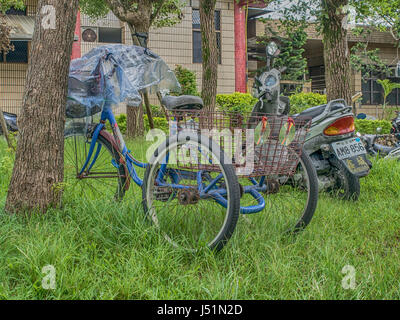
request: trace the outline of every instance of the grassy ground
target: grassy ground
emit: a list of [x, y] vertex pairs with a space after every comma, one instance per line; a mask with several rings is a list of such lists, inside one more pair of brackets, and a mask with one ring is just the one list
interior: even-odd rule
[[[310, 225], [303, 233], [293, 238], [284, 237], [276, 228], [268, 209], [247, 219], [241, 218], [233, 238], [221, 253], [214, 254], [206, 250], [195, 254], [189, 254], [170, 247], [154, 229], [143, 223], [141, 207], [139, 203], [140, 193], [138, 187], [129, 191], [135, 194], [119, 205], [70, 202], [62, 210], [50, 210], [46, 215], [12, 216], [0, 212], [0, 299], [381, 299], [400, 299], [400, 163], [379, 160], [374, 162], [374, 168], [369, 177], [362, 179], [361, 199], [356, 203], [338, 201], [326, 195], [321, 195], [317, 211]], [[4, 141], [0, 138], [0, 211], [3, 206], [13, 161], [6, 154]], [[56, 290], [46, 290], [42, 288], [42, 267], [52, 264], [56, 269]], [[355, 268], [355, 290], [342, 288], [343, 275], [342, 270], [348, 264]], [[132, 147], [139, 145], [131, 142]]]

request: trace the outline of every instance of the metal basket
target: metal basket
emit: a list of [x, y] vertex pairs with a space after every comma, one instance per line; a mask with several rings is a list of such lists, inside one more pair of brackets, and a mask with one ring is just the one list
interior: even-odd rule
[[[239, 176], [256, 177], [260, 176], [283, 175], [289, 176], [294, 174], [298, 165], [306, 136], [311, 124], [311, 118], [283, 116], [260, 114], [246, 114], [230, 113], [217, 111], [211, 112], [203, 110], [167, 110], [166, 115], [169, 122], [171, 136], [178, 131], [189, 130], [209, 137], [219, 144], [227, 157], [224, 158], [225, 163], [231, 162], [236, 167], [236, 172]], [[178, 163], [179, 169], [195, 169], [209, 171], [219, 171], [219, 166], [211, 162], [202, 164], [198, 160], [197, 163]]]

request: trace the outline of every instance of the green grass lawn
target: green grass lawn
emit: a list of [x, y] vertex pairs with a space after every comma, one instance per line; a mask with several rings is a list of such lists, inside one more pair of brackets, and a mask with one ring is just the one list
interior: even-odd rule
[[[141, 190], [133, 186], [128, 197], [121, 203], [67, 201], [63, 209], [50, 211], [45, 215], [11, 216], [3, 212], [7, 187], [12, 168], [12, 162], [6, 151], [6, 145], [0, 138], [0, 299], [396, 299], [400, 298], [400, 163], [380, 160], [374, 162], [374, 167], [370, 175], [362, 180], [361, 198], [357, 203], [340, 201], [321, 193], [317, 211], [309, 227], [296, 237], [283, 236], [276, 224], [276, 220], [273, 215], [285, 213], [268, 210], [272, 203], [261, 213], [245, 218], [241, 217], [233, 238], [221, 253], [215, 254], [206, 250], [193, 254], [173, 248], [151, 227], [143, 222], [143, 215], [140, 203]], [[52, 264], [56, 269], [56, 290], [46, 290], [42, 288], [42, 267]], [[347, 264], [355, 267], [356, 288], [347, 290], [342, 287], [343, 269]], [[133, 151], [145, 150], [146, 145], [141, 142], [130, 142]], [[290, 203], [291, 197], [284, 200]]]

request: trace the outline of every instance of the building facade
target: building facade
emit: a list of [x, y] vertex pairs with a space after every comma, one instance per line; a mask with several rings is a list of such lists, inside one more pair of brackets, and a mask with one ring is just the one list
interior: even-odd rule
[[[383, 88], [376, 80], [388, 78], [392, 82], [400, 83], [400, 78], [395, 76], [395, 70], [400, 60], [399, 49], [395, 40], [392, 36], [390, 32], [382, 32], [374, 29], [366, 36], [356, 36], [349, 32], [349, 50], [358, 42], [367, 42], [368, 46], [367, 50], [379, 49], [379, 58], [394, 72], [388, 77], [382, 74], [362, 74], [353, 70], [351, 72], [351, 82], [352, 94], [363, 92], [362, 108], [358, 111], [377, 117], [380, 115], [382, 109], [380, 106], [384, 103]], [[305, 47], [304, 55], [307, 60], [308, 75], [305, 80], [311, 91], [322, 94], [326, 92], [325, 71], [324, 52], [322, 40], [322, 36], [316, 31], [316, 26], [311, 23], [306, 30], [308, 37]], [[258, 44], [258, 40], [268, 32], [265, 24], [259, 20], [249, 21], [248, 31], [249, 41], [249, 58], [248, 67], [250, 75], [263, 65], [257, 60], [252, 58], [252, 55], [262, 53], [266, 50]], [[395, 89], [389, 96], [387, 101], [388, 105], [394, 109], [400, 108], [400, 89]], [[278, 21], [272, 21], [272, 28], [276, 30], [273, 26], [274, 23], [278, 24]]]
[[[34, 16], [36, 12], [37, 0], [26, 0], [26, 10], [19, 11], [13, 10], [8, 11], [7, 18], [13, 26], [13, 30], [11, 38], [16, 50], [6, 56], [0, 55], [0, 107], [5, 111], [12, 112], [18, 114], [21, 107], [29, 56], [30, 38], [33, 34], [34, 22]], [[176, 25], [159, 29], [152, 29], [149, 35], [149, 41], [148, 45], [150, 49], [161, 56], [172, 69], [180, 65], [196, 73], [199, 90], [201, 86], [202, 76], [201, 43], [199, 5], [199, 0], [187, 1], [182, 21]], [[231, 93], [235, 91], [235, 47], [234, 24], [234, 0], [218, 0], [216, 6], [215, 20], [217, 40], [220, 51], [220, 58], [218, 70], [218, 93]], [[122, 23], [110, 12], [105, 18], [94, 21], [82, 14], [77, 22], [78, 33], [79, 37], [74, 45], [78, 44], [82, 55], [97, 46], [115, 43], [132, 44], [132, 39], [128, 27]], [[26, 40], [18, 36], [18, 27], [22, 25], [20, 33], [25, 35]], [[156, 98], [152, 96], [152, 102], [157, 103]], [[118, 110], [123, 113], [123, 105]]]
[[[252, 78], [247, 78], [248, 74], [252, 75], [260, 66], [260, 62], [253, 58], [254, 53], [264, 54], [265, 50], [257, 42], [258, 38], [266, 34], [266, 27], [257, 17], [269, 10], [252, 5], [248, 12], [241, 9], [240, 3], [235, 0], [217, 0], [215, 19], [217, 42], [220, 52], [220, 58], [218, 70], [218, 93], [231, 93], [235, 91], [246, 91], [251, 86]], [[26, 0], [26, 10], [10, 10], [7, 15], [7, 20], [13, 28], [11, 38], [16, 50], [5, 55], [0, 52], [0, 107], [5, 111], [19, 113], [21, 106], [29, 57], [30, 43], [34, 27], [34, 20], [38, 0]], [[182, 21], [174, 26], [151, 30], [148, 45], [150, 49], [160, 55], [172, 69], [180, 65], [196, 73], [199, 89], [201, 89], [202, 73], [199, 0], [186, 0]], [[105, 18], [95, 21], [82, 14], [77, 17], [76, 39], [73, 50], [73, 58], [79, 57], [97, 46], [114, 43], [132, 44], [129, 28], [118, 20], [113, 14], [109, 13]], [[311, 23], [307, 30], [308, 38], [305, 48], [305, 54], [308, 64], [307, 88], [311, 91], [323, 93], [325, 89], [325, 70], [322, 39]], [[364, 75], [366, 81], [362, 81], [362, 74], [353, 71], [351, 80], [353, 93], [363, 92], [363, 106], [361, 111], [377, 117], [380, 108], [376, 107], [383, 103], [383, 91], [377, 80], [384, 77], [378, 74]], [[368, 37], [369, 49], [379, 48], [381, 57], [388, 66], [394, 67], [399, 62], [399, 52], [390, 33], [374, 31]], [[400, 104], [400, 89], [396, 89], [389, 97], [388, 103], [397, 108]], [[366, 39], [350, 35], [349, 46]], [[399, 78], [391, 77], [391, 81], [400, 82]], [[159, 103], [156, 98], [152, 96], [152, 103]], [[124, 113], [124, 104], [117, 110]]]

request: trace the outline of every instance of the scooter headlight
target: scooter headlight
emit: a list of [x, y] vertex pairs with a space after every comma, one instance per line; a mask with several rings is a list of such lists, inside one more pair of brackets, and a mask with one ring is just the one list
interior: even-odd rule
[[274, 86], [277, 82], [277, 80], [275, 76], [274, 75], [270, 75], [266, 78], [265, 85], [265, 86], [270, 87]]

